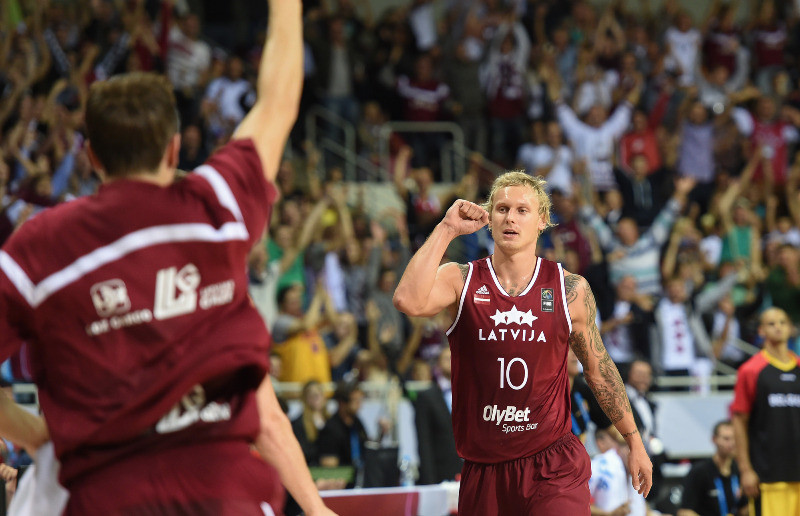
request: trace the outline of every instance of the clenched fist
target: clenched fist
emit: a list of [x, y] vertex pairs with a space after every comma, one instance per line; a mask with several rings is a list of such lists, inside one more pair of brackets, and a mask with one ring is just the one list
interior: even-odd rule
[[474, 203], [461, 199], [459, 199], [448, 209], [441, 223], [452, 230], [455, 234], [460, 235], [471, 234], [489, 223], [489, 213], [482, 207]]

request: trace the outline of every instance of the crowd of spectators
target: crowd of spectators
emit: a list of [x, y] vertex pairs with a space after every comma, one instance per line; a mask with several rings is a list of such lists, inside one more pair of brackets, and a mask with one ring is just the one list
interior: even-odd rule
[[[365, 0], [304, 1], [306, 52], [303, 110], [277, 180], [282, 195], [267, 233], [251, 258], [252, 296], [274, 334], [274, 376], [283, 382], [438, 380], [443, 376], [439, 356], [447, 345], [448, 314], [409, 320], [392, 306], [393, 289], [404, 266], [455, 197], [481, 201], [492, 178], [487, 161], [548, 178], [557, 226], [542, 236], [540, 253], [587, 277], [598, 299], [601, 334], [612, 357], [624, 370], [639, 358], [648, 361], [657, 375], [697, 376], [703, 389], [718, 363], [736, 369], [747, 357], [736, 344], [739, 339], [759, 345], [754, 316], [764, 306], [779, 306], [800, 326], [800, 152], [795, 156], [800, 120], [800, 10], [792, 0], [706, 1], [701, 17], [676, 0], [637, 2], [635, 11], [619, 0], [597, 4], [583, 0], [419, 0], [373, 12], [376, 3]], [[187, 0], [7, 0], [0, 9], [0, 241], [41, 210], [96, 191], [102, 179], [93, 171], [84, 147], [83, 110], [89, 85], [124, 71], [153, 71], [167, 75], [174, 87], [182, 129], [181, 169], [192, 170], [229, 137], [255, 99], [254, 78], [264, 34], [266, 2]], [[356, 129], [359, 155], [377, 164], [382, 124], [390, 119], [418, 122], [453, 121], [462, 128], [470, 155], [466, 175], [442, 189], [438, 153], [446, 136], [408, 133], [391, 138], [392, 169], [385, 172], [404, 209], [367, 210], [365, 183], [344, 183], [340, 166], [324, 167], [314, 143], [306, 140], [303, 112], [320, 104]], [[457, 240], [448, 253], [453, 260], [467, 261], [492, 253], [492, 237], [484, 230]], [[309, 438], [324, 431], [319, 408], [295, 426]], [[9, 376], [25, 379], [24, 361], [16, 361]], [[325, 127], [325, 137], [338, 138], [335, 128]]]

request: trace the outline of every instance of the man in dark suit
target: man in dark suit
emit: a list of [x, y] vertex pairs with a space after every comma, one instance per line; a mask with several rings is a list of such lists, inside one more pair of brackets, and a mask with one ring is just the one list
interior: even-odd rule
[[646, 360], [638, 359], [631, 363], [627, 376], [626, 389], [631, 405], [634, 420], [653, 463], [653, 485], [648, 500], [658, 500], [660, 496], [660, 491], [663, 484], [663, 475], [661, 471], [661, 466], [666, 460], [663, 444], [655, 435], [655, 419], [656, 405], [651, 399], [649, 395], [653, 380], [652, 366]]
[[416, 423], [420, 463], [420, 475], [417, 484], [434, 484], [453, 479], [461, 472], [463, 461], [457, 454], [451, 420], [452, 397], [451, 384], [451, 353], [449, 348], [444, 348], [438, 360], [438, 375], [432, 387], [419, 393], [416, 402]]
[[634, 154], [631, 160], [631, 169], [626, 171], [615, 168], [614, 173], [621, 194], [623, 198], [623, 210], [622, 217], [629, 217], [634, 219], [639, 227], [649, 227], [667, 202], [671, 191], [668, 182], [675, 172], [666, 167], [662, 167], [651, 173], [647, 157], [643, 154]]

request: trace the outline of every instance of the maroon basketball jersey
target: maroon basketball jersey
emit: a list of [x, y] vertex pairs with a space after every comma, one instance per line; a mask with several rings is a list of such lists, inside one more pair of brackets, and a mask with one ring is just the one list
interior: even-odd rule
[[66, 485], [96, 468], [144, 450], [152, 451], [195, 442], [252, 440], [260, 428], [254, 391], [267, 369], [269, 334], [248, 296], [246, 260], [253, 243], [259, 240], [277, 192], [264, 178], [259, 157], [250, 139], [228, 144], [190, 175], [168, 187], [123, 178], [103, 185], [97, 194], [52, 208], [31, 219], [10, 238], [0, 253], [0, 358], [7, 357], [25, 340], [30, 345], [32, 369]]
[[484, 258], [470, 263], [455, 322], [447, 332], [452, 355], [453, 406], [452, 416], [458, 453], [465, 459], [481, 463], [494, 463], [530, 456], [545, 448], [570, 431], [570, 409], [569, 386], [566, 365], [571, 324], [564, 294], [564, 272], [559, 264], [538, 257], [530, 284], [519, 296], [510, 297], [500, 285], [489, 258]]

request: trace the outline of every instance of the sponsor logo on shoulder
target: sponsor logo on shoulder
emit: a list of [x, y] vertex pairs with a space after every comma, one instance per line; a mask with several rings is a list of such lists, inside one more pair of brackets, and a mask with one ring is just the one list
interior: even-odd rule
[[541, 288], [541, 312], [554, 312], [554, 288]]
[[90, 296], [99, 317], [107, 317], [128, 312], [131, 308], [131, 304], [125, 283], [120, 279], [113, 279], [93, 285], [90, 290]]
[[125, 283], [120, 279], [114, 279], [95, 284], [90, 288], [90, 296], [100, 319], [89, 323], [86, 328], [87, 334], [91, 336], [98, 336], [110, 331], [194, 313], [198, 308], [205, 310], [232, 303], [235, 292], [235, 281], [230, 279], [200, 288], [201, 276], [198, 268], [190, 262], [180, 269], [172, 267], [159, 270], [156, 275], [154, 304], [152, 309], [146, 308], [131, 310], [131, 303]]
[[490, 293], [486, 285], [482, 285], [480, 288], [475, 291], [474, 300], [475, 303], [483, 303], [487, 304], [491, 302], [489, 297]]

